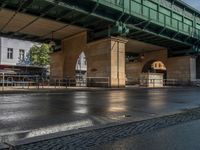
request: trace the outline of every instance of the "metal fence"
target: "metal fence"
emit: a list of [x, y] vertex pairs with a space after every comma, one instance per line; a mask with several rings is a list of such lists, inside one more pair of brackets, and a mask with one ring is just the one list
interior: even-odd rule
[[41, 89], [46, 88], [58, 88], [77, 87], [110, 87], [110, 81], [109, 77], [91, 77], [83, 78], [67, 77], [63, 78], [55, 77], [50, 78], [46, 77], [42, 77], [37, 75], [11, 75], [2, 73], [1, 75], [0, 73], [0, 87], [3, 92], [6, 89], [11, 89], [22, 88], [20, 89], [28, 88], [26, 89], [33, 88]]
[[29, 86], [34, 86], [38, 85], [39, 80], [39, 76], [37, 75], [31, 75], [33, 76], [25, 75], [18, 75], [6, 74], [2, 73], [1, 75], [0, 73], [0, 85], [3, 91], [5, 88], [6, 87], [22, 87], [20, 88], [28, 87], [29, 89]]
[[200, 87], [200, 79], [197, 79], [192, 81], [192, 85], [195, 86]]
[[126, 85], [132, 86], [131, 85], [147, 86], [153, 87], [164, 86], [175, 86], [188, 85], [191, 83], [182, 81], [175, 79], [145, 79], [131, 78], [127, 78], [126, 81]]
[[[69, 77], [61, 78], [55, 77], [51, 78], [43, 77], [36, 75], [15, 75], [3, 74], [4, 73], [0, 74], [0, 88], [3, 92], [6, 89], [14, 89], [18, 88], [19, 89], [23, 89], [28, 88], [26, 89], [33, 88], [37, 89], [50, 88], [58, 88], [77, 87], [110, 87], [110, 78], [108, 77], [91, 77], [81, 78]], [[176, 79], [143, 79], [131, 78], [127, 78], [126, 81], [126, 85], [130, 85], [130, 86], [134, 85], [151, 87], [170, 86], [192, 85], [196, 86], [200, 86], [200, 80], [196, 80], [189, 82], [180, 81]]]
[[90, 87], [110, 87], [110, 78], [108, 77], [94, 77], [78, 78], [71, 77], [59, 78], [53, 77], [50, 82], [51, 84], [59, 86], [76, 87], [87, 87], [85, 86]]

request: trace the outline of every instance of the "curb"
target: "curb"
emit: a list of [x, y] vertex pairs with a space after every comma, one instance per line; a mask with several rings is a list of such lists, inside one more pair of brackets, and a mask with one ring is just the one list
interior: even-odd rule
[[[69, 88], [60, 88], [62, 89], [56, 88], [50, 89], [46, 88], [34, 89], [22, 89], [10, 90], [0, 91], [0, 94], [32, 94], [36, 93], [40, 94], [45, 93], [58, 93], [71, 92], [82, 91], [86, 92], [95, 91], [116, 91], [125, 90], [129, 90], [136, 89], [134, 90], [145, 89], [167, 89], [170, 87], [153, 88], [141, 87], [134, 87], [118, 88], [86, 88], [88, 87], [84, 88], [80, 87], [81, 88], [73, 88], [67, 87]], [[169, 88], [177, 89], [181, 89], [185, 87], [180, 87], [176, 86], [178, 87], [171, 87]], [[199, 87], [194, 87], [197, 88]]]

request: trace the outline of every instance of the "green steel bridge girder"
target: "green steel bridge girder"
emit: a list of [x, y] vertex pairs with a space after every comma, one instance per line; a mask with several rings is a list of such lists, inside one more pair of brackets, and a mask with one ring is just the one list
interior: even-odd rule
[[[193, 49], [195, 52], [198, 51], [200, 42], [200, 30], [196, 26], [194, 22], [193, 25], [188, 25], [187, 23], [181, 22], [161, 12], [143, 4], [143, 0], [75, 0], [25, 0], [25, 2], [19, 10], [18, 4], [20, 0], [6, 0], [4, 1], [0, 1], [0, 7], [5, 8], [24, 13], [30, 14], [36, 16], [50, 19], [65, 23], [79, 26], [87, 28], [91, 32], [92, 32], [95, 38], [101, 38], [97, 35], [105, 36], [109, 36], [109, 34], [121, 34], [126, 37], [164, 46], [170, 49]], [[38, 37], [30, 36], [12, 33], [1, 33], [2, 35], [15, 36], [19, 38], [24, 38], [28, 37], [34, 40], [41, 39]], [[119, 21], [123, 24], [123, 31], [116, 32], [116, 30], [109, 33], [110, 27], [115, 29], [117, 24], [120, 30]], [[192, 9], [188, 6], [183, 3], [184, 9], [192, 11]], [[198, 16], [200, 13], [194, 10], [193, 16]], [[161, 16], [165, 16], [163, 20], [160, 20]], [[144, 0], [147, 1], [152, 2], [152, 0]], [[156, 7], [161, 7], [160, 4]], [[72, 18], [68, 16], [75, 16]], [[136, 36], [138, 32], [140, 35]], [[170, 9], [171, 13], [174, 12]]]

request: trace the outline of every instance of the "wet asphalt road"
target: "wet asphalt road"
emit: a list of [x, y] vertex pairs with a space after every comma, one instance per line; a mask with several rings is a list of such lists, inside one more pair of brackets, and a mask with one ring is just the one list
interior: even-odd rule
[[165, 115], [181, 111], [184, 109], [188, 109], [200, 106], [200, 88], [177, 88], [167, 89], [169, 88], [161, 89], [144, 89], [128, 88], [130, 89], [118, 90], [108, 90], [86, 91], [71, 91], [65, 93], [37, 94], [29, 94], [7, 95], [0, 95], [0, 137], [4, 138], [0, 140], [16, 140], [20, 138], [27, 138], [45, 134], [92, 126], [103, 124], [107, 124], [112, 122], [126, 120], [140, 120]]

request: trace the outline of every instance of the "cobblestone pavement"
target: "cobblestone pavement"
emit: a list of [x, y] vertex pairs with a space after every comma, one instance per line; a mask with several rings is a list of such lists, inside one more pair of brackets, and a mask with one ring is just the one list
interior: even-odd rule
[[113, 142], [101, 145], [92, 147], [91, 149], [96, 150], [200, 150], [200, 145], [199, 141], [200, 137], [200, 120], [197, 120], [185, 123], [160, 129], [153, 132], [147, 132], [143, 134], [140, 134], [127, 137]]
[[94, 149], [95, 146], [103, 145], [109, 143], [128, 137], [135, 135], [142, 134], [155, 131], [159, 129], [165, 128], [167, 127], [176, 125], [200, 119], [200, 108], [194, 108], [196, 109], [186, 110], [184, 112], [176, 114], [147, 120], [136, 122], [127, 123], [109, 127], [106, 127], [101, 129], [97, 129], [72, 135], [66, 136], [61, 137], [42, 141], [28, 144], [18, 146], [14, 146], [16, 150], [60, 150], [75, 149], [79, 150], [86, 149]]

